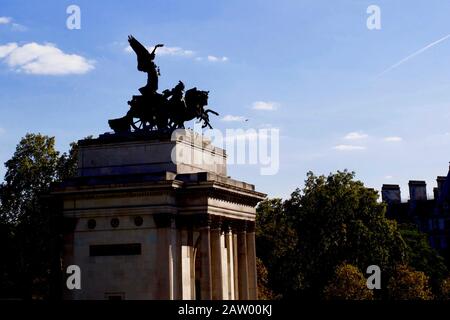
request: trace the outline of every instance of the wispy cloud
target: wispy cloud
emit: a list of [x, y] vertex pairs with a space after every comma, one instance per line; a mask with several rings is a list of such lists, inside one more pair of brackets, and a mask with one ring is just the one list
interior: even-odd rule
[[[205, 57], [199, 55], [193, 50], [186, 49], [176, 46], [170, 47], [172, 46], [165, 46], [157, 49], [157, 54], [163, 56], [174, 56], [194, 58], [197, 61], [202, 61], [206, 60], [210, 62], [225, 62], [229, 61], [229, 58], [225, 56], [208, 55]], [[129, 45], [124, 48], [127, 53], [132, 53], [133, 51]], [[145, 46], [146, 49], [151, 52], [155, 48], [152, 46]]]
[[275, 102], [265, 101], [257, 101], [253, 103], [252, 108], [252, 109], [257, 110], [261, 110], [272, 111], [278, 109], [279, 105], [279, 104]]
[[65, 53], [54, 45], [50, 43], [44, 44], [40, 44], [33, 42], [20, 46], [16, 43], [11, 43], [0, 46], [0, 59], [10, 67], [19, 72], [23, 72], [28, 74], [43, 75], [55, 75], [82, 74], [86, 73], [94, 69], [94, 62], [79, 55]]
[[0, 19], [0, 25], [3, 24], [8, 24], [12, 22], [12, 18], [11, 17], [7, 17], [1, 16]]
[[429, 49], [438, 44], [450, 38], [450, 34], [447, 35], [429, 44], [409, 55], [386, 69], [379, 74], [378, 73], [378, 77], [383, 75], [398, 67], [409, 60], [415, 57]]
[[241, 116], [225, 115], [227, 116], [225, 116], [220, 120], [227, 122], [241, 122], [245, 121], [245, 117]]
[[208, 55], [207, 57], [208, 61], [213, 62], [224, 62], [228, 61], [228, 57], [222, 56], [224, 57], [219, 57], [211, 55]]
[[[157, 53], [158, 55], [179, 56], [186, 56], [190, 57], [194, 55], [196, 53], [195, 52], [191, 50], [187, 50], [180, 47], [171, 47], [165, 46], [157, 49]], [[131, 53], [133, 52], [133, 49], [129, 46], [128, 45], [125, 49], [126, 52]], [[152, 46], [146, 46], [146, 49], [151, 52], [155, 48]]]
[[385, 137], [383, 140], [386, 142], [399, 142], [403, 141], [403, 138], [398, 136], [392, 136], [388, 137]]
[[4, 134], [6, 131], [4, 128], [0, 127], [0, 136]]
[[334, 146], [333, 149], [340, 151], [355, 151], [364, 150], [367, 148], [363, 146], [354, 145], [350, 145], [342, 144], [340, 145]]
[[29, 30], [28, 29], [27, 27], [18, 23], [12, 23], [11, 27], [13, 31], [17, 31], [22, 32]]
[[360, 132], [351, 132], [346, 135], [345, 135], [344, 139], [349, 140], [359, 140], [367, 138], [368, 136], [367, 134]]
[[9, 17], [1, 16], [0, 19], [0, 25], [9, 25], [12, 31], [26, 31], [27, 29], [25, 26], [15, 22], [13, 22], [13, 18]]

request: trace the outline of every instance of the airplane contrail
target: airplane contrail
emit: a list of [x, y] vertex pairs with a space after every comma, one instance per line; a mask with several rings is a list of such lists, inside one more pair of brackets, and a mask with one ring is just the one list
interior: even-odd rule
[[444, 41], [449, 38], [450, 38], [450, 34], [449, 34], [433, 42], [420, 49], [391, 66], [383, 71], [379, 74], [378, 73], [378, 77], [383, 75], [388, 72], [396, 68], [402, 64], [420, 54], [434, 46]]

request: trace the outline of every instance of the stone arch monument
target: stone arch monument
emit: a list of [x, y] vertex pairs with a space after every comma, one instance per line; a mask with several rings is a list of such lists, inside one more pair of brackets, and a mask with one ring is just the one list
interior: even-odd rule
[[62, 271], [70, 265], [79, 265], [81, 272], [81, 289], [68, 290], [63, 280], [63, 298], [71, 299], [257, 299], [257, 285], [255, 239], [255, 205], [266, 196], [256, 191], [254, 186], [228, 177], [225, 151], [214, 146], [201, 135], [184, 129], [184, 121], [196, 118], [203, 122], [203, 127], [211, 127], [208, 114], [217, 112], [205, 108], [209, 93], [192, 88], [184, 93], [184, 85], [181, 81], [175, 88], [157, 93], [159, 69], [154, 63], [156, 49], [163, 45], [156, 45], [151, 53], [131, 35], [129, 41], [138, 58], [138, 70], [148, 73], [147, 85], [139, 89], [141, 95], [133, 97], [129, 103], [130, 109], [124, 117], [108, 121], [114, 133], [104, 134], [95, 139], [79, 140], [78, 175], [54, 186], [51, 193], [58, 212], [65, 222], [62, 256]]
[[[257, 285], [255, 243], [255, 205], [266, 196], [255, 191], [255, 186], [227, 177], [225, 150], [214, 147], [200, 135], [184, 129], [176, 138], [161, 134], [153, 137], [128, 137], [113, 135], [103, 135], [97, 139], [79, 140], [78, 176], [53, 187], [52, 194], [58, 201], [68, 228], [64, 235], [63, 270], [70, 265], [78, 265], [81, 270], [81, 290], [64, 290], [64, 298], [71, 299], [257, 299]], [[171, 155], [174, 150], [180, 153], [206, 156], [210, 160], [207, 164], [172, 161]]]

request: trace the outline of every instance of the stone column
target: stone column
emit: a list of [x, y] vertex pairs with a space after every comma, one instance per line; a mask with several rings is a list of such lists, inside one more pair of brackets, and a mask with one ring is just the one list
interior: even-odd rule
[[183, 238], [183, 234], [184, 230], [178, 229], [173, 222], [170, 236], [171, 236], [170, 252], [172, 261], [172, 299], [177, 300], [183, 299], [183, 278], [182, 278], [184, 270], [183, 265], [183, 248], [182, 244]]
[[179, 299], [188, 300], [192, 300], [192, 282], [191, 278], [192, 270], [192, 262], [191, 264], [192, 256], [192, 246], [191, 242], [192, 236], [192, 231], [188, 229], [184, 229], [179, 231], [181, 234], [181, 238], [180, 245], [181, 249], [180, 268], [179, 267], [180, 273], [180, 295]]
[[[75, 229], [78, 222], [79, 218], [65, 218], [66, 222], [63, 235], [64, 242], [63, 249], [63, 273], [69, 265], [75, 264], [75, 249], [74, 245], [75, 235]], [[62, 275], [60, 284], [63, 289], [63, 299], [73, 300], [77, 299], [77, 291], [81, 290], [68, 290], [66, 284], [66, 279]], [[81, 283], [82, 289], [85, 284]], [[80, 279], [83, 281], [83, 277]]]
[[157, 228], [157, 243], [158, 243], [156, 255], [157, 259], [156, 285], [154, 294], [154, 298], [166, 300], [173, 299], [173, 267], [172, 244], [173, 239], [172, 236], [172, 218], [170, 214], [154, 214], [154, 221]]
[[225, 235], [225, 245], [227, 254], [226, 255], [227, 260], [226, 264], [228, 272], [227, 273], [227, 277], [226, 282], [227, 280], [228, 294], [227, 292], [228, 299], [233, 300], [235, 299], [235, 272], [234, 253], [233, 238], [232, 229], [228, 226], [224, 229]]
[[223, 300], [223, 285], [222, 274], [223, 276], [222, 267], [222, 257], [221, 234], [221, 221], [218, 219], [214, 219], [211, 226], [211, 259], [212, 281], [212, 300]]
[[176, 292], [175, 299], [190, 300], [195, 297], [195, 279], [193, 279], [194, 272], [193, 268], [195, 268], [193, 241], [193, 222], [190, 217], [177, 216], [176, 220], [177, 234], [177, 247], [176, 251], [178, 254], [178, 258], [176, 261], [176, 275], [173, 277], [177, 280], [175, 284]]
[[212, 300], [212, 286], [211, 263], [211, 248], [210, 225], [210, 220], [206, 217], [199, 228], [200, 234], [200, 251], [196, 254], [200, 254], [201, 263], [200, 290], [200, 300]]
[[247, 231], [246, 235], [247, 249], [247, 254], [248, 276], [248, 298], [251, 300], [255, 300], [258, 298], [257, 293], [257, 276], [256, 257], [255, 234], [255, 222], [247, 222]]
[[229, 273], [227, 261], [228, 261], [228, 254], [226, 246], [226, 241], [225, 237], [226, 237], [225, 229], [223, 228], [222, 227], [220, 237], [220, 241], [222, 260], [222, 269], [221, 267], [222, 273], [222, 299], [224, 300], [228, 300], [229, 298], [228, 279], [228, 275]]
[[238, 260], [238, 272], [239, 294], [239, 300], [249, 300], [248, 279], [248, 274], [247, 251], [247, 243], [246, 228], [245, 221], [241, 221], [243, 222], [239, 222], [237, 233]]
[[195, 300], [196, 298], [196, 292], [197, 288], [196, 279], [196, 257], [198, 253], [197, 249], [199, 249], [199, 247], [196, 248], [195, 245], [200, 238], [200, 234], [197, 229], [194, 232], [193, 228], [190, 233], [190, 242], [192, 245], [189, 250], [191, 258], [190, 259], [190, 271], [191, 269], [190, 278], [190, 285], [191, 291], [190, 295], [191, 299]]
[[233, 228], [232, 235], [232, 240], [233, 256], [233, 260], [234, 280], [233, 278], [234, 286], [234, 299], [237, 300], [239, 299], [239, 279], [238, 272], [239, 274], [238, 265], [238, 245], [236, 229]]

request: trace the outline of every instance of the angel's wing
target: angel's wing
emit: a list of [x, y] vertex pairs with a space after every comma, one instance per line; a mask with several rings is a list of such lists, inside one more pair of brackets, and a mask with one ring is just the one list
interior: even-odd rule
[[148, 70], [149, 63], [151, 62], [151, 56], [147, 49], [137, 40], [131, 35], [128, 37], [128, 41], [131, 47], [136, 54], [138, 63], [137, 69], [140, 71], [147, 72]]

